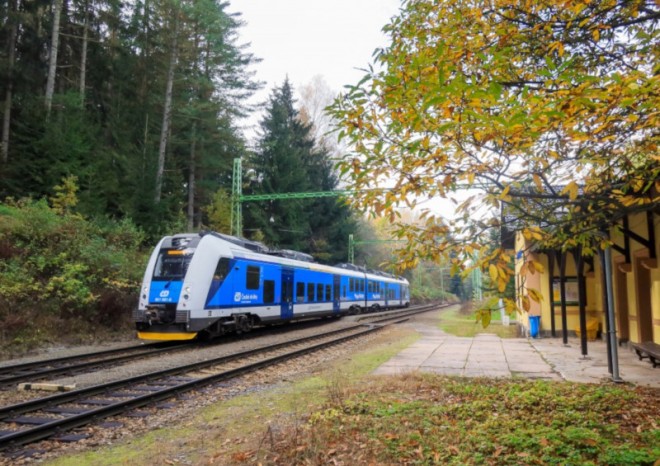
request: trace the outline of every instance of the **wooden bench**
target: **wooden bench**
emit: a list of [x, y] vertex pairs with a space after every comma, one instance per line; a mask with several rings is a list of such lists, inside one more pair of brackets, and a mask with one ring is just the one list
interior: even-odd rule
[[660, 365], [660, 345], [653, 342], [647, 341], [648, 342], [636, 343], [629, 342], [637, 354], [640, 360], [648, 358], [653, 365], [654, 368]]

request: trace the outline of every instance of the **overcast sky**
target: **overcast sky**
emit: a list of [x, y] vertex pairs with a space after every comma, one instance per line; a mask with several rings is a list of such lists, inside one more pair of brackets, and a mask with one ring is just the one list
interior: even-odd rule
[[[338, 93], [345, 84], [356, 84], [363, 75], [359, 68], [365, 68], [372, 60], [372, 54], [375, 49], [387, 45], [388, 40], [381, 30], [399, 10], [401, 0], [230, 0], [229, 12], [240, 12], [246, 25], [239, 29], [239, 43], [250, 43], [250, 51], [263, 61], [256, 66], [257, 79], [266, 83], [264, 90], [255, 96], [254, 103], [265, 101], [273, 88], [282, 84], [287, 75], [294, 88], [308, 83], [317, 75], [321, 75], [330, 87]], [[256, 118], [248, 122], [248, 126], [258, 122]]]

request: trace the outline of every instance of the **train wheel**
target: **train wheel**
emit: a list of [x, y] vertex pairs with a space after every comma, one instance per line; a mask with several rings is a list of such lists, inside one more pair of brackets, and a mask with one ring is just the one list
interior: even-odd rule
[[234, 315], [235, 325], [237, 333], [241, 333], [248, 332], [253, 328], [253, 322], [250, 316], [243, 314]]

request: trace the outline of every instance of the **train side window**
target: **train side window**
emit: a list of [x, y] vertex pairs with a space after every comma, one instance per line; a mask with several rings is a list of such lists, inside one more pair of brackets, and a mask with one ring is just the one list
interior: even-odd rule
[[346, 298], [347, 296], [347, 288], [345, 284], [343, 286], [343, 298]]
[[246, 274], [246, 289], [259, 289], [260, 275], [260, 268], [256, 266], [248, 266]]
[[307, 286], [307, 288], [308, 302], [312, 302], [315, 301], [314, 292], [315, 288], [313, 283], [308, 283]]
[[334, 283], [336, 284], [333, 284], [334, 300], [339, 300], [340, 298], [340, 286], [338, 283]]
[[322, 302], [324, 301], [323, 290], [323, 285], [321, 284], [317, 284], [317, 301]]
[[363, 279], [359, 280], [359, 284], [360, 290], [358, 291], [363, 292], [365, 291], [365, 284]]
[[273, 303], [275, 299], [275, 282], [272, 280], [264, 280], [264, 303]]
[[331, 289], [331, 285], [325, 285], [325, 299], [326, 301], [330, 301], [332, 300]]
[[350, 292], [354, 292], [355, 291], [354, 286], [354, 280], [353, 278], [349, 278], [349, 290]]
[[229, 272], [230, 262], [228, 258], [223, 257], [219, 260], [214, 273], [213, 280], [221, 281], [221, 283], [225, 279]]
[[299, 302], [304, 302], [305, 296], [305, 284], [299, 281], [296, 285], [296, 301]]

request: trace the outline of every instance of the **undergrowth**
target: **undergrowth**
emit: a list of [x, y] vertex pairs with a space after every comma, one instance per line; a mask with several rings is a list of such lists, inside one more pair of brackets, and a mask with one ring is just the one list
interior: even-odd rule
[[272, 449], [252, 454], [245, 451], [239, 462], [267, 464], [508, 464], [652, 465], [660, 458], [660, 403], [657, 390], [538, 381], [505, 381], [490, 379], [473, 380], [417, 374], [382, 379], [379, 384], [370, 384], [368, 390], [359, 385], [342, 389], [341, 396], [332, 387], [323, 408], [310, 413], [304, 426], [297, 426], [295, 431], [282, 434], [279, 442], [271, 441]]

